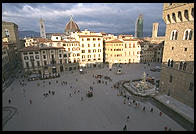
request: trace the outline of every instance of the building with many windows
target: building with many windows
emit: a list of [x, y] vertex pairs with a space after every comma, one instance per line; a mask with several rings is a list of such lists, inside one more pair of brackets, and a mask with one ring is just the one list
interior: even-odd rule
[[139, 63], [140, 61], [140, 57], [141, 47], [138, 41], [138, 39], [133, 39], [132, 36], [127, 36], [123, 35], [125, 36], [119, 36], [118, 39], [116, 39], [108, 41], [105, 42], [105, 62], [107, 62], [111, 64], [120, 63]]
[[160, 84], [160, 87], [161, 91], [162, 91], [184, 103], [192, 107], [194, 107], [194, 35], [194, 3], [165, 3], [163, 7], [163, 13], [162, 17], [166, 24], [165, 41], [163, 54], [162, 65]]

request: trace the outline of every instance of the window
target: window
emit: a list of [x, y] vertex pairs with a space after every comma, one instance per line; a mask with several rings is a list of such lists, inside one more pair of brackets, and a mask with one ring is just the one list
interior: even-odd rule
[[173, 60], [171, 60], [171, 67], [173, 67]]
[[29, 59], [28, 56], [24, 56], [24, 60], [28, 60]]
[[187, 48], [184, 48], [184, 51], [187, 51]]
[[170, 40], [177, 40], [177, 36], [178, 34], [177, 30], [173, 30], [171, 33]]
[[44, 61], [44, 65], [47, 65], [47, 61]]
[[39, 54], [40, 53], [36, 51], [35, 54]]
[[84, 41], [83, 37], [82, 40], [83, 41]]
[[191, 9], [191, 14], [194, 19], [194, 8]]
[[46, 59], [46, 55], [43, 55], [43, 59]]
[[39, 59], [39, 55], [37, 55], [36, 54], [35, 59]]
[[182, 15], [180, 11], [178, 11], [178, 17], [181, 22], [182, 20]]
[[186, 68], [187, 64], [188, 63], [184, 62], [183, 67], [183, 71], [186, 71]]
[[40, 66], [40, 62], [38, 60], [37, 62], [37, 66], [39, 67]]
[[169, 82], [172, 83], [172, 80], [173, 78], [171, 74], [170, 77]]
[[174, 47], [172, 47], [172, 50], [174, 50]]
[[65, 63], [67, 63], [67, 59], [65, 59]]
[[51, 51], [51, 53], [54, 53], [54, 51]]
[[176, 18], [175, 13], [172, 13], [172, 18], [174, 22], [176, 22]]
[[64, 57], [67, 57], [67, 54], [64, 54]]
[[168, 66], [170, 66], [170, 58], [168, 61]]
[[93, 41], [96, 41], [96, 38], [93, 38]]
[[189, 19], [188, 10], [184, 10], [184, 16], [188, 21]]
[[99, 41], [102, 39], [98, 38]]
[[167, 18], [168, 22], [171, 23], [170, 16], [168, 13]]
[[82, 58], [85, 58], [85, 55], [82, 55]]
[[33, 52], [29, 52], [29, 54], [33, 54]]
[[169, 6], [173, 5], [171, 4], [173, 3], [169, 3]]
[[82, 47], [84, 47], [84, 44], [82, 44]]
[[182, 70], [183, 62], [181, 62], [180, 61], [179, 70]]
[[90, 47], [90, 44], [88, 44], [88, 47]]
[[58, 39], [58, 37], [55, 38]]
[[43, 51], [43, 54], [45, 54], [45, 51]]
[[26, 67], [29, 68], [29, 63], [28, 62], [24, 62], [26, 63]]
[[87, 41], [90, 41], [90, 38], [87, 38]]
[[82, 50], [82, 53], [85, 53], [85, 50]]
[[5, 33], [6, 37], [9, 37], [10, 35], [9, 31], [7, 30], [9, 29], [5, 29]]
[[62, 56], [60, 53], [59, 55], [60, 59]]
[[184, 36], [183, 40], [191, 40], [192, 38], [193, 30], [189, 29], [187, 29], [186, 31], [185, 29]]
[[98, 47], [100, 47], [100, 43], [99, 42]]
[[91, 50], [89, 48], [88, 53], [91, 53]]
[[191, 92], [194, 88], [192, 87], [194, 87], [193, 82], [190, 82], [189, 89]]
[[70, 48], [68, 48], [68, 51], [70, 51]]
[[60, 59], [60, 64], [62, 64], [62, 59]]
[[24, 52], [23, 55], [27, 55], [27, 52]]
[[34, 60], [34, 57], [32, 56], [30, 56], [30, 60]]
[[54, 55], [52, 54], [51, 56], [53, 60], [54, 56]]

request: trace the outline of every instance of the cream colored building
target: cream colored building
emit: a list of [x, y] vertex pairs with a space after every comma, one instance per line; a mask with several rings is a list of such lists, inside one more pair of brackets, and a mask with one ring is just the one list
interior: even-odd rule
[[194, 3], [165, 3], [163, 6], [163, 12], [162, 17], [166, 24], [165, 41], [163, 56], [162, 65], [160, 84], [160, 87], [161, 91], [194, 108]]
[[105, 50], [106, 62], [114, 64], [115, 63], [139, 63], [140, 61], [140, 55], [141, 47], [137, 39], [127, 38], [121, 38], [119, 39], [112, 40], [110, 41], [106, 41], [105, 44]]
[[97, 66], [101, 67], [103, 62], [103, 37], [101, 33], [98, 33], [92, 32], [86, 29], [86, 30], [80, 32], [76, 32], [71, 36], [73, 37], [78, 41], [80, 42], [80, 47], [81, 57], [80, 66], [85, 67], [97, 67]]

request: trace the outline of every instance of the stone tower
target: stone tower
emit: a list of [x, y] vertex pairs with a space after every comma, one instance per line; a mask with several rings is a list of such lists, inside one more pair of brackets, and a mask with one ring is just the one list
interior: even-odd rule
[[159, 23], [153, 23], [152, 36], [152, 38], [156, 38], [158, 33], [158, 27]]
[[41, 38], [46, 38], [45, 28], [44, 21], [41, 17], [40, 22], [40, 34]]
[[140, 14], [136, 21], [135, 30], [135, 37], [139, 37], [137, 38], [143, 37], [143, 19], [142, 14]]
[[166, 25], [165, 39], [163, 55], [162, 64], [161, 76], [160, 81], [160, 90], [180, 101], [187, 105], [188, 105], [194, 108], [194, 3], [165, 3], [163, 6], [163, 12], [162, 17]]

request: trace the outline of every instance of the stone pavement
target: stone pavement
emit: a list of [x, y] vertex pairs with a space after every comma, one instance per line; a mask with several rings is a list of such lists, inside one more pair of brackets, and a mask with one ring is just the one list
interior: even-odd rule
[[164, 95], [158, 95], [154, 97], [159, 100], [161, 102], [174, 110], [182, 115], [189, 120], [194, 123], [194, 109], [182, 103], [170, 96]]

